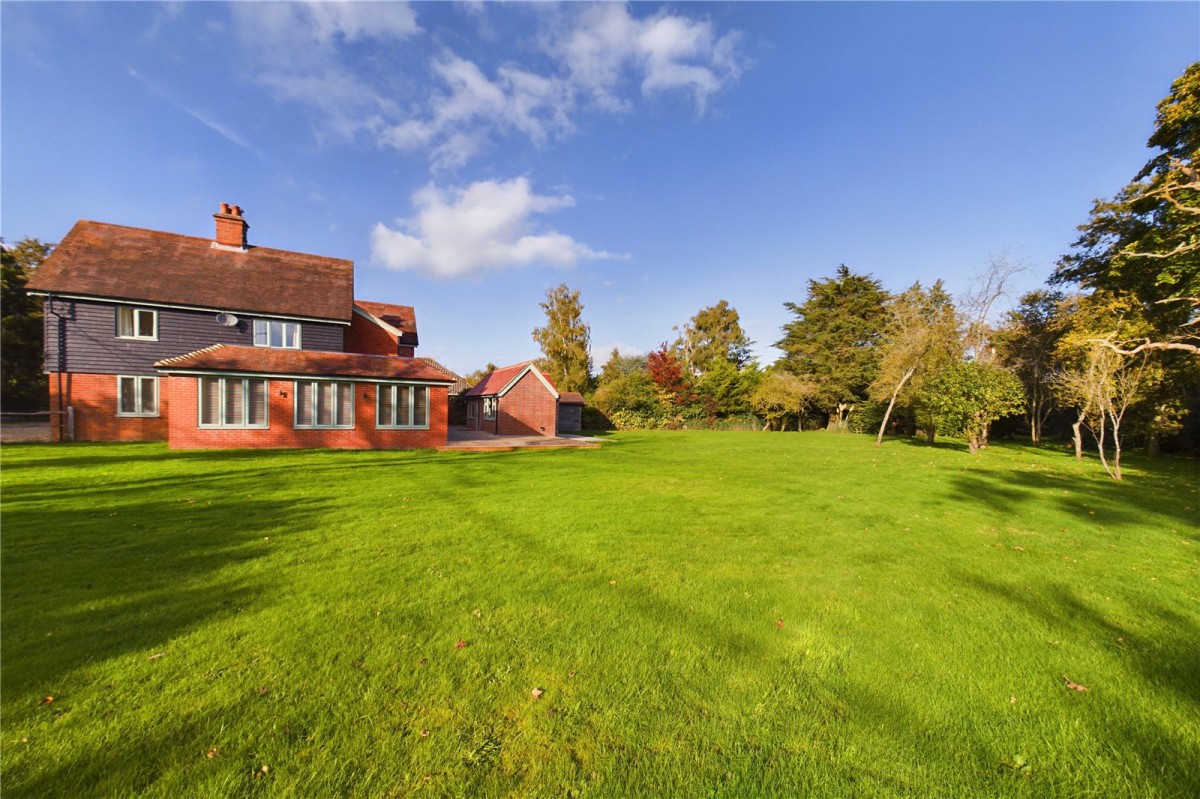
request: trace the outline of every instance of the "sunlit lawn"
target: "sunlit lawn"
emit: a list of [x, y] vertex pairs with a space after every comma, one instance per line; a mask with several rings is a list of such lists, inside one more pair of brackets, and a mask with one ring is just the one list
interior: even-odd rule
[[622, 433], [597, 450], [471, 454], [316, 452], [170, 452], [162, 445], [9, 445], [2, 460], [2, 788], [5, 798], [27, 796], [597, 796], [945, 796], [1200, 796], [1200, 465], [1130, 459], [1126, 484], [1112, 484], [1094, 460], [1078, 464], [1062, 450], [999, 445], [974, 457], [955, 444], [940, 447], [821, 433]]

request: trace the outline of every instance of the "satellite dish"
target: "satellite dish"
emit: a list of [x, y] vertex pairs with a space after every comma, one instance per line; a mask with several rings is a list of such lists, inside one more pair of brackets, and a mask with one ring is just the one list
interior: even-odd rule
[[237, 325], [239, 320], [233, 313], [218, 313], [215, 320], [221, 325], [227, 327], [233, 327]]

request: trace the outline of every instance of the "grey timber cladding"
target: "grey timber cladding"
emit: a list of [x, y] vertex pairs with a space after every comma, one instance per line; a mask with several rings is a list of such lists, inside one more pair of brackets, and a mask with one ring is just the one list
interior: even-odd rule
[[558, 430], [569, 432], [581, 430], [581, 416], [583, 406], [575, 404], [559, 404], [558, 409]]
[[[213, 311], [195, 311], [171, 308], [154, 308], [157, 312], [158, 337], [156, 341], [121, 339], [116, 336], [116, 309], [120, 303], [57, 299], [46, 301], [44, 318], [45, 340], [45, 367], [47, 372], [58, 371], [59, 345], [58, 339], [59, 319], [55, 312], [63, 315], [66, 341], [64, 372], [105, 374], [154, 375], [158, 373], [153, 364], [159, 360], [184, 354], [219, 343], [232, 345], [253, 346], [253, 316], [239, 314], [237, 327], [224, 327], [217, 323]], [[343, 325], [303, 321], [301, 325], [301, 346], [307, 350], [343, 352]]]

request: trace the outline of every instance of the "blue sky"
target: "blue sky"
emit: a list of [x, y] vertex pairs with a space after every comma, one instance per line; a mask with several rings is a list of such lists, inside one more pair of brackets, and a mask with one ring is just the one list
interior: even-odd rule
[[1096, 197], [1113, 195], [1148, 160], [1155, 105], [1200, 51], [1200, 3], [740, 3], [734, 4], [2, 3], [1, 232], [8, 242], [29, 236], [57, 242], [79, 217], [207, 237], [220, 201], [244, 207], [253, 244], [354, 259], [358, 297], [416, 306], [424, 354], [462, 372], [537, 356], [530, 331], [544, 320], [537, 303], [561, 281], [582, 291], [597, 371], [611, 349], [648, 352], [701, 308], [725, 298], [738, 310], [763, 364], [773, 361], [787, 301], [804, 301], [807, 280], [829, 276], [841, 262], [896, 289], [941, 277], [956, 294], [995, 255], [1029, 264], [1016, 290], [1039, 286], [1069, 245]]

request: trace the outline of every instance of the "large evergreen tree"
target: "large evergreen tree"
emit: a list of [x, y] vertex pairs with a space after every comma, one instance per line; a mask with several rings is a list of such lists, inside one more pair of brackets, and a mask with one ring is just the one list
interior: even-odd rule
[[889, 296], [879, 281], [868, 275], [854, 275], [846, 265], [840, 265], [834, 277], [808, 281], [808, 299], [802, 304], [784, 303], [797, 318], [783, 326], [784, 337], [774, 345], [785, 353], [778, 363], [780, 367], [817, 385], [815, 405], [829, 415], [830, 428], [847, 429], [849, 415], [854, 406], [867, 398], [868, 389], [878, 374], [880, 357], [879, 344], [886, 318], [885, 304]]
[[0, 241], [0, 270], [2, 274], [2, 292], [0, 296], [0, 313], [2, 317], [2, 339], [0, 343], [0, 373], [2, 373], [0, 407], [9, 411], [30, 411], [44, 409], [48, 400], [46, 378], [43, 372], [43, 320], [41, 299], [27, 294], [26, 284], [32, 273], [50, 253], [54, 246], [28, 237], [11, 247]]

